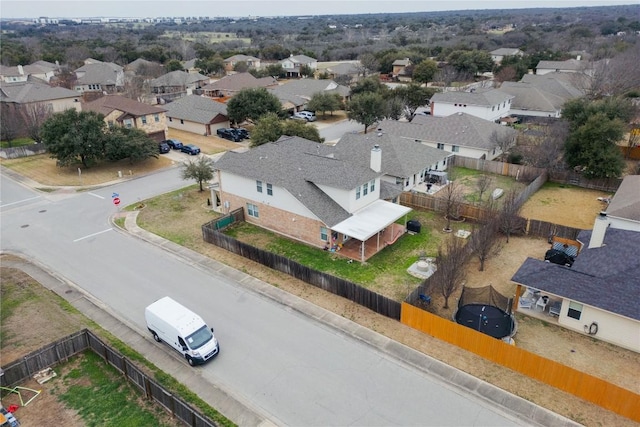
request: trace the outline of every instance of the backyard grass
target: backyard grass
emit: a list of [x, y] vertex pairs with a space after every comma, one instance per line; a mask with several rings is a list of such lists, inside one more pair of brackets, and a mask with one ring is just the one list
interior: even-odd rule
[[[487, 202], [489, 200], [494, 189], [499, 188], [503, 189], [506, 194], [509, 190], [521, 191], [529, 184], [524, 182], [516, 181], [513, 177], [487, 173], [477, 170], [460, 167], [453, 167], [449, 174], [449, 178], [458, 182], [463, 186], [463, 197], [465, 202], [473, 204], [479, 204]], [[491, 180], [490, 184], [480, 199], [480, 192], [477, 184], [479, 177], [484, 175], [489, 176]], [[506, 198], [497, 199], [498, 206]]]
[[0, 148], [18, 147], [19, 146], [30, 145], [34, 143], [34, 140], [30, 138], [18, 138], [11, 140], [10, 144], [7, 140], [0, 141]]
[[120, 374], [93, 352], [88, 351], [57, 368], [64, 373], [60, 378], [55, 379], [53, 385], [53, 393], [59, 395], [59, 399], [78, 413], [87, 426], [127, 425], [136, 426], [177, 426], [182, 424], [176, 419], [172, 419], [159, 405], [153, 405], [150, 401], [144, 400], [140, 392], [127, 382], [123, 380]]

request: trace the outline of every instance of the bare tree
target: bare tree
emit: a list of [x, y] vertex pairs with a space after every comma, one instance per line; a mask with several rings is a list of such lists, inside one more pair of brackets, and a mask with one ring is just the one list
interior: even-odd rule
[[498, 215], [498, 227], [502, 233], [506, 234], [506, 243], [509, 243], [510, 235], [520, 230], [524, 231], [524, 220], [518, 214], [520, 207], [518, 203], [518, 196], [516, 191], [512, 189], [513, 190], [508, 191], [503, 201], [502, 206]]
[[358, 68], [360, 74], [364, 77], [370, 74], [374, 73], [379, 69], [380, 65], [378, 61], [374, 55], [369, 52], [365, 52], [358, 57], [360, 64]]
[[461, 239], [451, 235], [444, 244], [445, 247], [439, 246], [436, 264], [437, 270], [433, 277], [434, 286], [438, 288], [444, 298], [444, 304], [443, 308], [449, 308], [448, 301], [450, 296], [461, 287], [466, 277], [466, 271], [463, 267], [465, 259], [465, 249]]
[[578, 87], [584, 90], [588, 98], [594, 99], [598, 99], [609, 96], [615, 96], [622, 95], [629, 91], [640, 87], [640, 69], [636, 66], [640, 61], [640, 45], [636, 44], [610, 59], [603, 59], [596, 62], [590, 62], [586, 64], [584, 73], [576, 73], [573, 83]]
[[52, 108], [50, 106], [43, 103], [34, 103], [36, 104], [24, 105], [23, 108], [23, 114], [26, 133], [36, 142], [41, 142], [40, 130], [45, 121], [53, 114]]
[[550, 171], [564, 168], [564, 162], [563, 155], [565, 142], [569, 134], [569, 130], [568, 123], [563, 120], [557, 120], [546, 126], [532, 132], [525, 132], [519, 141], [517, 149], [522, 155], [525, 163], [540, 168]]
[[493, 180], [490, 175], [482, 174], [477, 178], [476, 183], [476, 188], [478, 189], [479, 193], [479, 202], [482, 203], [482, 198], [484, 193], [489, 189], [492, 184]]
[[493, 131], [489, 138], [490, 142], [499, 148], [503, 156], [507, 155], [510, 149], [515, 145], [516, 139], [516, 133], [508, 132], [509, 129], [505, 128], [506, 129], [500, 129], [500, 133], [496, 130]]
[[451, 231], [451, 220], [458, 220], [460, 217], [459, 210], [462, 199], [462, 187], [458, 181], [453, 180], [448, 182], [446, 186], [441, 190], [445, 205], [445, 213], [447, 221], [445, 231]]
[[496, 217], [497, 212], [493, 201], [492, 200], [487, 208], [486, 217], [487, 220], [474, 229], [471, 235], [470, 243], [473, 252], [480, 262], [479, 271], [484, 271], [484, 266], [486, 261], [494, 252], [494, 248], [497, 242], [497, 234], [499, 223], [498, 219]]
[[12, 141], [17, 138], [19, 131], [19, 124], [21, 120], [20, 116], [11, 104], [3, 104], [1, 105], [0, 126], [0, 139], [7, 142], [8, 146], [12, 147]]

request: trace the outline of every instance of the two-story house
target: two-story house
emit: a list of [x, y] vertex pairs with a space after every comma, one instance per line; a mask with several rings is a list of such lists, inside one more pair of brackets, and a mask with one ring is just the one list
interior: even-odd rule
[[76, 78], [76, 82], [74, 88], [77, 92], [82, 93], [92, 92], [113, 94], [121, 91], [124, 87], [124, 68], [112, 62], [103, 62], [95, 60], [87, 60], [83, 66], [75, 70]]
[[517, 133], [514, 129], [481, 119], [465, 113], [459, 113], [444, 117], [437, 117], [418, 115], [410, 123], [391, 120], [385, 120], [379, 123], [377, 131], [394, 135], [451, 153], [466, 157], [491, 160], [502, 154], [498, 141], [515, 141]]
[[0, 84], [0, 98], [1, 116], [6, 125], [12, 126], [16, 135], [28, 136], [28, 127], [44, 122], [51, 114], [61, 112], [71, 108], [81, 112], [80, 95], [74, 91], [61, 87], [54, 87], [50, 86], [40, 79], [30, 78], [26, 82], [4, 83]]
[[258, 69], [261, 67], [261, 63], [260, 59], [252, 56], [242, 54], [238, 54], [227, 58], [223, 60], [224, 67], [226, 72], [230, 72], [234, 71], [236, 64], [240, 62], [244, 62], [250, 69]]
[[187, 95], [190, 95], [210, 83], [210, 78], [199, 73], [193, 73], [177, 70], [165, 74], [157, 78], [153, 79], [149, 82], [151, 93], [155, 95], [159, 103], [169, 102]]
[[301, 67], [306, 66], [313, 70], [317, 69], [317, 59], [309, 57], [305, 55], [293, 55], [278, 62], [286, 72], [287, 77], [301, 77]]
[[305, 109], [307, 104], [316, 93], [320, 93], [339, 94], [344, 103], [350, 97], [350, 88], [337, 84], [334, 80], [320, 79], [302, 79], [300, 80], [293, 80], [281, 85], [267, 89], [280, 100], [284, 110], [288, 110], [292, 112]]
[[205, 96], [213, 98], [225, 98], [232, 97], [242, 90], [250, 88], [267, 88], [279, 86], [277, 80], [272, 77], [255, 78], [251, 73], [236, 73], [224, 77], [202, 87]]
[[413, 65], [409, 58], [405, 58], [403, 59], [395, 60], [392, 64], [392, 76], [397, 79], [401, 81], [411, 81], [412, 73], [411, 69]]
[[439, 92], [434, 94], [430, 101], [430, 105], [431, 115], [437, 117], [445, 117], [459, 112], [469, 114], [491, 122], [497, 122], [502, 118], [510, 115], [511, 102], [514, 96], [496, 89], [479, 89], [468, 92], [457, 91]]
[[167, 131], [167, 123], [165, 113], [166, 109], [146, 104], [118, 95], [107, 95], [93, 101], [83, 104], [83, 111], [93, 111], [101, 114], [105, 116], [105, 121], [109, 127], [116, 126], [120, 126], [139, 129], [143, 131], [151, 138], [159, 142], [166, 139]]
[[48, 83], [53, 79], [60, 69], [59, 65], [41, 60], [28, 65], [18, 65], [14, 67], [0, 65], [0, 81], [9, 83], [16, 82], [26, 82], [29, 77], [34, 77]]
[[292, 239], [320, 248], [333, 251], [341, 251], [342, 255], [363, 262], [399, 238], [407, 228], [395, 222], [407, 215], [412, 209], [381, 199], [382, 158], [383, 153], [379, 146], [370, 146], [366, 155], [354, 159], [343, 156], [334, 147], [321, 144], [298, 137], [283, 137], [279, 141], [261, 145], [243, 153], [227, 152], [214, 164], [218, 174], [218, 187], [213, 188], [215, 207], [224, 213], [243, 208], [247, 221]]

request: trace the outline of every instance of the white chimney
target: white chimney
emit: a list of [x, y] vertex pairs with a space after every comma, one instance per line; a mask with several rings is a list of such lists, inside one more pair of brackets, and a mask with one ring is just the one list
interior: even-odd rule
[[371, 151], [370, 168], [376, 172], [381, 172], [381, 150], [378, 144], [375, 144]]
[[24, 74], [23, 66], [21, 65], [17, 65], [18, 72], [22, 77]]
[[609, 223], [606, 212], [600, 212], [594, 223], [594, 229], [593, 227], [591, 238], [589, 242], [588, 248], [597, 248], [603, 246], [605, 236]]

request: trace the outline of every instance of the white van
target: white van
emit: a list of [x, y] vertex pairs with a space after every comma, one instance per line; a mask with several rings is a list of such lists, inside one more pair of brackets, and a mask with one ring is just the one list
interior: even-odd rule
[[213, 333], [213, 328], [209, 328], [201, 317], [180, 304], [169, 297], [163, 297], [145, 308], [145, 319], [149, 330], [157, 342], [164, 341], [183, 355], [191, 366], [203, 363], [219, 353], [219, 344]]

